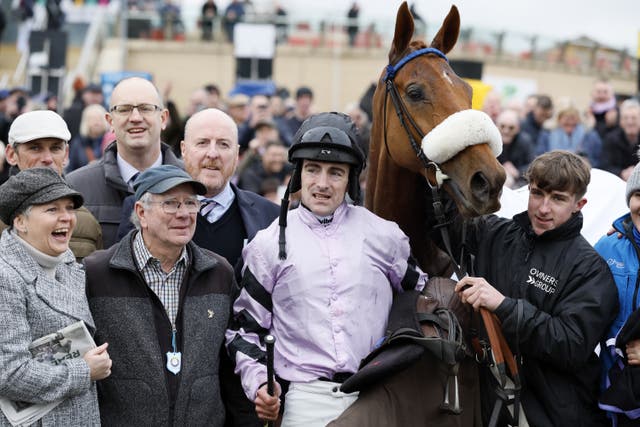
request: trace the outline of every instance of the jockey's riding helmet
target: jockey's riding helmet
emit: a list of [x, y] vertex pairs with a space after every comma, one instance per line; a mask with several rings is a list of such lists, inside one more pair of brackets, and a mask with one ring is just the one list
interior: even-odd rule
[[327, 162], [343, 163], [351, 165], [349, 177], [348, 193], [352, 200], [357, 203], [360, 197], [359, 176], [366, 163], [365, 156], [358, 143], [358, 133], [354, 124], [348, 115], [335, 112], [328, 112], [315, 115], [305, 120], [294, 136], [292, 145], [289, 150], [289, 161], [295, 164], [295, 170], [290, 183], [289, 191], [293, 193], [300, 190], [301, 183], [300, 178], [302, 162], [305, 159]]

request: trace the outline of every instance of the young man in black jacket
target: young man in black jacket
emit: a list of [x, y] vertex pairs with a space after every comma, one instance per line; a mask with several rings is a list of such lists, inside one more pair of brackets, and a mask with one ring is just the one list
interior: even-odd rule
[[[589, 166], [578, 156], [567, 151], [552, 151], [535, 158], [527, 172], [530, 193], [527, 211], [508, 219], [491, 216], [477, 218], [468, 225], [466, 247], [475, 257], [475, 277], [466, 276], [457, 283], [456, 290], [464, 301], [477, 309], [484, 307], [497, 315], [510, 347], [521, 363], [521, 407], [530, 426], [600, 426], [606, 423], [603, 413], [598, 409], [599, 365], [595, 349], [618, 311], [616, 286], [605, 262], [581, 235], [582, 219], [581, 208], [587, 203], [584, 197], [590, 178]], [[487, 370], [483, 376], [483, 414], [488, 420], [495, 401], [495, 382]], [[498, 425], [506, 425], [504, 414]]]

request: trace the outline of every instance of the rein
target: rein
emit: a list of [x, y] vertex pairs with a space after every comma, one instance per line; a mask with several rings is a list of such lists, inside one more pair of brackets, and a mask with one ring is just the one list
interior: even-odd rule
[[[425, 168], [434, 170], [436, 183], [432, 184], [428, 177], [426, 180], [431, 190], [434, 215], [437, 221], [436, 228], [440, 229], [442, 239], [446, 252], [450, 259], [457, 277], [461, 278], [467, 275], [467, 269], [465, 265], [464, 246], [462, 244], [461, 265], [457, 263], [452, 253], [450, 237], [447, 228], [447, 223], [439, 191], [442, 184], [447, 177], [442, 173], [438, 164], [427, 157], [422, 150], [414, 137], [414, 131], [422, 141], [425, 135], [411, 115], [402, 99], [394, 82], [394, 78], [399, 70], [410, 61], [422, 55], [433, 54], [449, 62], [445, 54], [436, 48], [428, 47], [411, 52], [394, 65], [388, 64], [382, 81], [386, 84], [385, 98], [383, 109], [383, 131], [385, 148], [388, 156], [392, 159], [387, 140], [387, 103], [390, 96], [398, 119], [406, 134], [414, 152]], [[514, 415], [510, 421], [514, 427], [518, 425], [521, 385], [518, 364], [511, 351], [502, 332], [500, 322], [496, 315], [482, 307], [479, 311], [489, 339], [491, 352], [498, 371], [500, 384], [496, 390], [498, 398], [491, 414], [490, 426], [495, 426], [503, 406], [514, 402]], [[476, 359], [480, 362], [487, 363], [489, 349], [477, 342], [474, 346], [476, 353]], [[507, 370], [511, 374], [515, 387], [510, 390], [506, 390]], [[448, 382], [444, 406], [448, 407]], [[466, 228], [463, 224], [462, 240], [465, 240]], [[452, 412], [456, 412], [460, 407], [456, 407]], [[513, 393], [513, 398], [510, 397], [509, 392]], [[472, 257], [469, 263], [473, 264]]]

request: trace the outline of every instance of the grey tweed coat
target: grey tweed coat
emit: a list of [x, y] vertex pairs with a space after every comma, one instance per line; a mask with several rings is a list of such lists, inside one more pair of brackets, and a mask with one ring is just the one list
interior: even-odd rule
[[[83, 320], [92, 331], [95, 327], [89, 310], [84, 288], [85, 284], [84, 272], [69, 250], [64, 256], [64, 262], [56, 268], [56, 280], [48, 277], [13, 234], [5, 229], [0, 240], [0, 318], [2, 322], [0, 329], [0, 395], [9, 399], [40, 403], [66, 399], [34, 425], [45, 426], [99, 426], [100, 422], [95, 383], [90, 381], [89, 367], [81, 358], [70, 360], [58, 366], [46, 365], [32, 359], [28, 347], [33, 340], [55, 331], [79, 320]], [[11, 426], [4, 415], [0, 412], [0, 427]]]

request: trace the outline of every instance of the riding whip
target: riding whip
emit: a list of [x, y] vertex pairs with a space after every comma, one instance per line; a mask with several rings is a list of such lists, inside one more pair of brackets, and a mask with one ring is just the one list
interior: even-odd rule
[[[269, 334], [265, 336], [264, 341], [266, 348], [266, 355], [267, 377], [267, 391], [270, 396], [274, 396], [274, 351], [275, 337]], [[267, 424], [268, 427], [274, 427], [274, 421], [269, 421]]]

